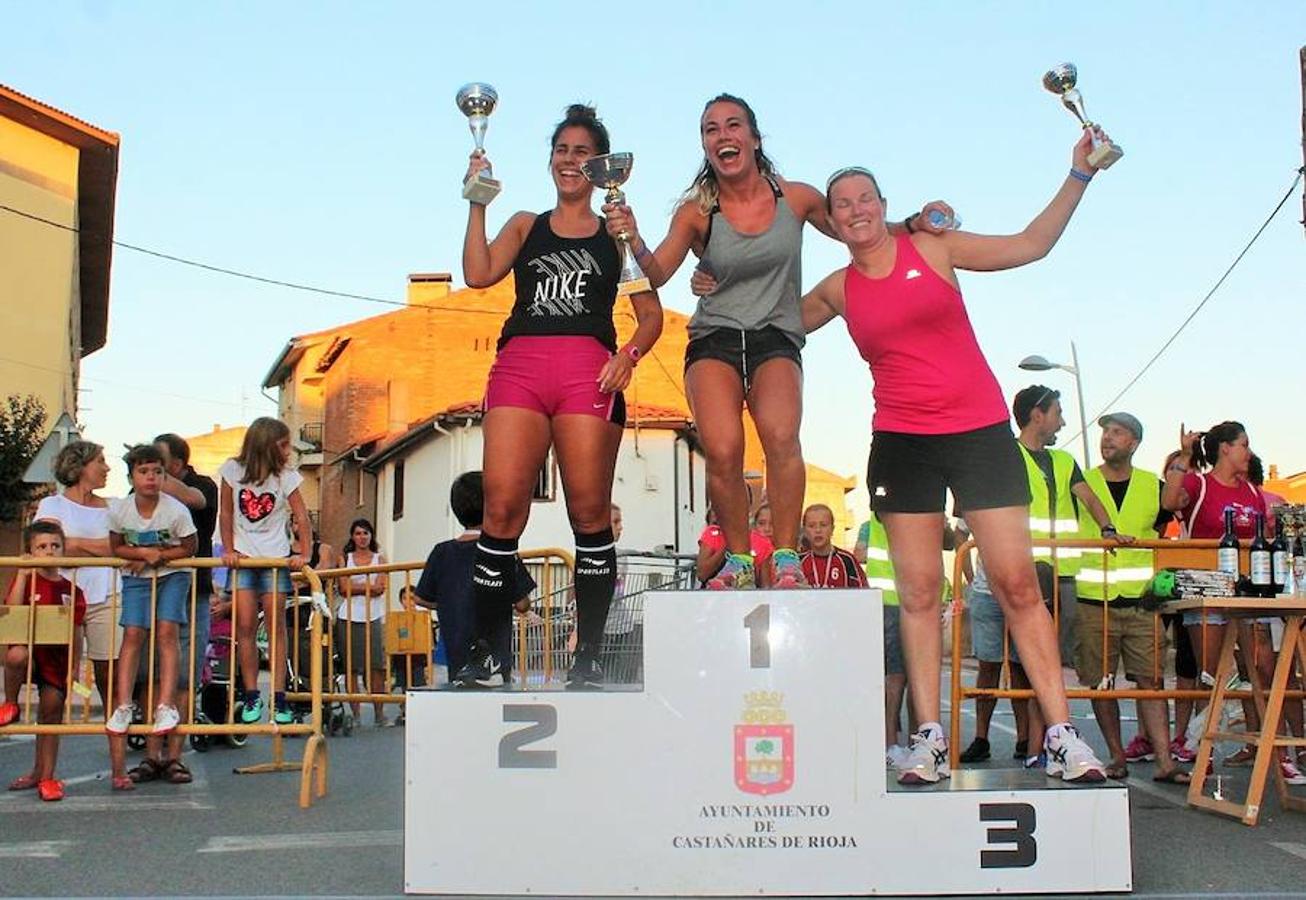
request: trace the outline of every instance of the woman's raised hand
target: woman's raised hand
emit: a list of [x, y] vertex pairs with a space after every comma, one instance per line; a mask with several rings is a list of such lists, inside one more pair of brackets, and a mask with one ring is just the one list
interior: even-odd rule
[[639, 235], [636, 220], [632, 210], [623, 203], [619, 204], [605, 203], [601, 208], [605, 218], [606, 230], [615, 239], [626, 240], [634, 247], [639, 241]]
[[469, 157], [469, 163], [467, 172], [463, 180], [465, 183], [483, 170], [488, 176], [491, 171], [491, 164], [483, 150], [478, 149], [472, 151]]
[[1109, 136], [1094, 124], [1090, 130], [1086, 128], [1072, 150], [1072, 168], [1087, 175], [1093, 175], [1097, 170], [1088, 160], [1089, 155], [1095, 147], [1094, 137], [1098, 143], [1105, 143], [1110, 141]]

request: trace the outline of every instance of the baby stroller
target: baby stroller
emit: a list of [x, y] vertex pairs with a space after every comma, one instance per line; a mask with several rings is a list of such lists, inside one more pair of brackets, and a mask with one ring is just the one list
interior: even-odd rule
[[[313, 598], [306, 596], [295, 598], [286, 613], [287, 628], [294, 642], [287, 659], [288, 670], [287, 677], [288, 691], [294, 693], [307, 693], [311, 691], [312, 634], [311, 618], [314, 608]], [[348, 704], [323, 698], [323, 733], [332, 736], [338, 734], [351, 736], [354, 725], [354, 717]], [[326, 648], [321, 648], [322, 659], [321, 666], [324, 694], [332, 692], [330, 657]], [[304, 722], [311, 718], [311, 703], [306, 700], [291, 702], [291, 710], [296, 722]], [[337, 653], [335, 660], [336, 690], [343, 690], [342, 662]], [[324, 618], [323, 625], [324, 634], [330, 630], [330, 622]]]
[[[213, 621], [200, 678], [200, 689], [195, 716], [197, 724], [222, 724], [231, 721], [228, 717], [228, 697], [233, 678], [231, 624], [229, 619]], [[198, 752], [206, 752], [216, 740], [221, 740], [233, 748], [244, 747], [248, 735], [240, 734], [212, 735], [206, 734], [191, 734], [189, 740], [191, 746]]]

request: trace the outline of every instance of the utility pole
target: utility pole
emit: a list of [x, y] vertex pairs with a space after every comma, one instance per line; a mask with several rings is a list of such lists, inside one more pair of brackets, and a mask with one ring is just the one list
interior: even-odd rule
[[[1299, 49], [1299, 60], [1301, 72], [1302, 94], [1302, 133], [1303, 167], [1306, 168], [1306, 45]], [[1302, 225], [1306, 228], [1306, 186], [1303, 186], [1303, 212]]]

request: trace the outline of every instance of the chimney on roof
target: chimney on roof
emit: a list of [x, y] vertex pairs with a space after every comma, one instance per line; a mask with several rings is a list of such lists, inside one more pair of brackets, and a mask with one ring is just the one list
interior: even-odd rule
[[436, 273], [416, 273], [408, 275], [407, 303], [411, 306], [423, 306], [435, 304], [448, 297], [451, 291], [452, 277], [451, 273], [443, 272]]

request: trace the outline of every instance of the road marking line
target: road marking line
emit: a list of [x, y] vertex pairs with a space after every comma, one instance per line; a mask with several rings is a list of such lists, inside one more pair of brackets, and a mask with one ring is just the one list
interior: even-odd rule
[[75, 842], [66, 840], [51, 840], [4, 844], [0, 844], [0, 859], [29, 858], [54, 859], [60, 858], [63, 852], [71, 848]]
[[14, 794], [0, 795], [0, 815], [15, 814], [75, 812], [84, 813], [113, 811], [127, 813], [149, 811], [197, 811], [212, 810], [217, 808], [207, 795], [196, 798], [160, 795], [136, 795], [120, 793], [110, 796], [66, 796], [62, 802], [42, 803], [35, 796], [35, 791], [26, 791]]
[[1291, 842], [1270, 842], [1271, 846], [1303, 859], [1306, 859], [1306, 844]]
[[331, 832], [291, 834], [278, 833], [263, 835], [233, 835], [211, 837], [196, 853], [229, 853], [259, 851], [279, 851], [301, 849], [317, 850], [322, 849], [403, 846], [403, 830], [380, 830], [375, 831]]

